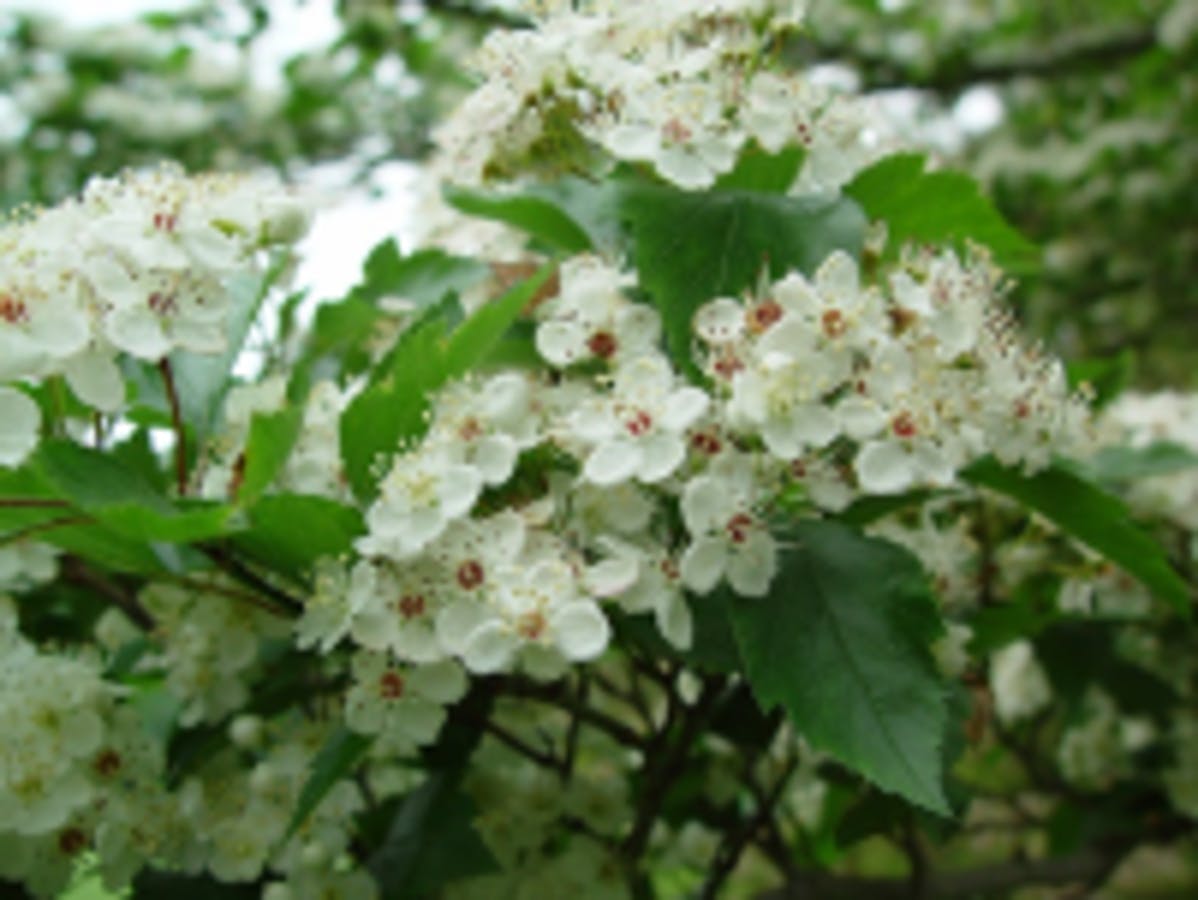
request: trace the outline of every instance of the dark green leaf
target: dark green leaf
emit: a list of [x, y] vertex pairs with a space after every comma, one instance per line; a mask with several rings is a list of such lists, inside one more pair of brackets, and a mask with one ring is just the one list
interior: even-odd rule
[[952, 171], [925, 172], [925, 158], [922, 154], [905, 153], [887, 157], [859, 174], [845, 189], [846, 194], [856, 200], [872, 219], [886, 221], [891, 246], [896, 249], [906, 241], [925, 243], [953, 242], [960, 250], [971, 240], [988, 247], [1000, 265], [1011, 271], [1027, 271], [1039, 265], [1039, 250], [1006, 222], [968, 174]]
[[1068, 362], [1066, 366], [1069, 384], [1073, 388], [1078, 388], [1085, 384], [1094, 392], [1094, 406], [1099, 409], [1108, 404], [1133, 383], [1137, 367], [1135, 352], [1128, 347], [1117, 354], [1108, 357], [1074, 360]]
[[754, 288], [764, 269], [774, 278], [794, 269], [810, 274], [835, 249], [859, 255], [866, 220], [856, 203], [848, 199], [792, 198], [749, 191], [717, 191], [690, 193], [659, 186], [628, 186], [622, 195], [621, 210], [631, 229], [641, 283], [661, 313], [671, 355], [693, 378], [698, 372], [690, 358], [692, 318], [698, 307], [712, 299]]
[[382, 900], [408, 900], [435, 895], [436, 891], [458, 879], [486, 873], [497, 868], [494, 859], [472, 824], [474, 809], [468, 798], [459, 791], [451, 778], [444, 773], [433, 773], [424, 784], [406, 797], [390, 827], [383, 843], [370, 860], [369, 867], [380, 887]]
[[188, 875], [144, 870], [135, 877], [132, 885], [131, 900], [257, 900], [261, 895], [261, 887], [252, 883], [226, 883], [205, 875]]
[[494, 194], [457, 187], [447, 187], [444, 192], [447, 201], [456, 208], [470, 215], [502, 222], [526, 232], [547, 247], [571, 253], [581, 253], [593, 249], [592, 241], [586, 231], [563, 209], [549, 200], [532, 194]]
[[365, 531], [361, 515], [357, 510], [340, 504], [328, 498], [293, 494], [281, 494], [264, 497], [250, 510], [250, 528], [232, 538], [233, 545], [257, 561], [281, 573], [297, 577], [307, 572], [318, 559], [327, 556], [334, 557], [351, 551], [354, 539]]
[[814, 746], [861, 773], [882, 788], [943, 815], [949, 811], [943, 788], [942, 743], [948, 715], [944, 687], [938, 676], [928, 647], [941, 628], [933, 599], [917, 560], [901, 547], [864, 536], [836, 522], [805, 522], [795, 526], [769, 596], [759, 599], [736, 598], [729, 603], [730, 616], [751, 686], [765, 709], [781, 703], [799, 732]]
[[784, 148], [776, 154], [769, 153], [754, 142], [749, 144], [743, 149], [735, 167], [717, 180], [714, 186], [717, 190], [743, 190], [785, 194], [795, 182], [806, 155], [804, 148], [793, 146]]
[[308, 777], [300, 793], [294, 813], [287, 830], [287, 838], [294, 834], [334, 786], [343, 779], [350, 776], [373, 742], [373, 738], [362, 735], [340, 726], [326, 741], [311, 762]]
[[1140, 580], [1157, 595], [1171, 603], [1179, 612], [1189, 616], [1190, 589], [1172, 568], [1162, 548], [1132, 520], [1128, 511], [1120, 500], [1059, 465], [1054, 465], [1034, 475], [1025, 475], [1015, 469], [1004, 467], [991, 458], [974, 464], [962, 474], [971, 483], [1005, 494], [1052, 521], [1065, 532], [1078, 539]]

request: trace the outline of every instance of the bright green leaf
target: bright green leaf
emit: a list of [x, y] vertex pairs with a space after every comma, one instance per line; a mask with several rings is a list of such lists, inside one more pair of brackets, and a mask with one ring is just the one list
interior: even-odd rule
[[271, 483], [283, 468], [299, 435], [303, 417], [302, 409], [297, 406], [288, 408], [272, 413], [259, 413], [254, 415], [244, 453], [244, 470], [240, 488], [237, 493], [237, 499], [240, 504], [252, 504]]
[[232, 537], [234, 547], [257, 561], [281, 573], [297, 577], [307, 572], [318, 559], [327, 556], [334, 557], [351, 551], [354, 539], [366, 531], [361, 515], [357, 510], [323, 497], [292, 494], [279, 494], [262, 497], [249, 512], [250, 528]]
[[789, 545], [769, 596], [760, 599], [734, 598], [729, 603], [730, 617], [751, 686], [764, 709], [782, 704], [798, 731], [815, 747], [858, 771], [882, 788], [938, 813], [949, 812], [943, 789], [942, 741], [948, 715], [945, 690], [937, 673], [928, 647], [941, 628], [934, 601], [917, 560], [905, 550], [833, 522], [803, 522], [785, 536]]
[[919, 154], [903, 153], [887, 157], [860, 173], [845, 189], [845, 194], [857, 201], [872, 220], [885, 220], [891, 245], [896, 250], [904, 242], [953, 242], [960, 250], [971, 240], [989, 248], [1000, 265], [1011, 271], [1029, 271], [1039, 265], [1039, 250], [1006, 222], [969, 175], [954, 171], [925, 172], [925, 157]]
[[785, 194], [795, 182], [806, 155], [804, 148], [793, 146], [787, 147], [775, 154], [769, 153], [754, 142], [746, 145], [733, 169], [719, 178], [713, 187], [718, 190], [743, 190]]

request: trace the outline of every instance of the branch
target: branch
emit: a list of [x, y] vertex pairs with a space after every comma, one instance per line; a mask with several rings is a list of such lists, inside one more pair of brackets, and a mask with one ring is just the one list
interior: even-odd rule
[[298, 616], [303, 613], [304, 606], [302, 602], [283, 590], [270, 583], [224, 549], [219, 547], [199, 545], [198, 549], [219, 568], [238, 580], [272, 600], [290, 615]]
[[40, 497], [0, 497], [0, 508], [30, 508], [34, 509], [69, 508], [70, 504], [66, 500]]
[[980, 61], [951, 56], [940, 60], [930, 69], [922, 72], [908, 69], [885, 55], [864, 53], [848, 44], [817, 44], [816, 55], [821, 60], [846, 62], [860, 69], [866, 90], [918, 88], [952, 95], [980, 83], [1006, 82], [1021, 77], [1057, 78], [1090, 68], [1109, 69], [1124, 60], [1148, 52], [1157, 45], [1155, 31], [1150, 29], [1117, 32], [1041, 46], [1024, 55], [1004, 60]]
[[155, 619], [133, 594], [88, 566], [81, 558], [70, 555], [62, 557], [63, 575], [67, 581], [91, 589], [114, 603], [131, 621], [144, 631], [151, 632], [156, 628], [157, 624]]
[[8, 545], [34, 536], [38, 534], [70, 526], [91, 524], [95, 521], [91, 517], [84, 515], [69, 515], [37, 523], [15, 531], [0, 535], [0, 546]]
[[607, 734], [618, 742], [633, 748], [642, 749], [645, 745], [645, 739], [631, 728], [618, 720], [590, 706], [579, 704], [573, 694], [557, 685], [541, 685], [517, 679], [507, 679], [502, 686], [502, 693], [512, 696], [534, 700], [555, 706], [579, 718], [583, 723], [588, 724]]

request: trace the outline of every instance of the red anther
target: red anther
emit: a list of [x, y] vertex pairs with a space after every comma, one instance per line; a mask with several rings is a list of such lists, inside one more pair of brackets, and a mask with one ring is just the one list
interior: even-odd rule
[[663, 126], [663, 134], [667, 140], [676, 143], [683, 143], [689, 141], [692, 137], [693, 133], [682, 121], [675, 117], [667, 121]]
[[782, 318], [784, 310], [774, 299], [767, 299], [752, 306], [746, 312], [746, 326], [750, 332], [757, 334], [764, 332]]
[[587, 342], [588, 349], [596, 356], [605, 360], [612, 358], [618, 350], [618, 341], [610, 331], [602, 330], [592, 334]]
[[638, 410], [625, 422], [625, 426], [630, 435], [637, 437], [645, 434], [653, 427], [653, 419], [645, 410]]
[[426, 601], [422, 594], [408, 594], [401, 597], [398, 603], [398, 609], [402, 617], [407, 621], [422, 615], [425, 611], [426, 607]]
[[901, 438], [912, 438], [918, 433], [918, 429], [914, 419], [909, 412], [903, 411], [894, 417], [892, 421], [892, 429], [894, 434]]
[[467, 560], [459, 566], [456, 577], [459, 584], [463, 589], [471, 590], [481, 585], [485, 579], [485, 573], [482, 565], [477, 560]]
[[826, 336], [831, 339], [835, 339], [844, 335], [848, 329], [848, 323], [841, 311], [837, 309], [829, 309], [824, 312], [821, 317], [822, 328]]
[[722, 442], [716, 434], [709, 432], [699, 431], [692, 434], [690, 441], [691, 447], [696, 451], [711, 456], [717, 455], [722, 450]]
[[742, 544], [748, 539], [749, 533], [754, 524], [753, 518], [746, 513], [738, 513], [731, 518], [726, 525], [727, 532], [732, 542], [736, 544]]
[[19, 324], [28, 321], [28, 310], [24, 302], [8, 294], [0, 294], [0, 318], [11, 324]]
[[516, 624], [516, 631], [527, 640], [536, 640], [544, 633], [547, 623], [543, 614], [537, 610], [524, 614], [519, 617]]
[[391, 700], [401, 698], [405, 691], [405, 682], [401, 675], [395, 670], [389, 670], [382, 675], [379, 681], [379, 692], [381, 697]]

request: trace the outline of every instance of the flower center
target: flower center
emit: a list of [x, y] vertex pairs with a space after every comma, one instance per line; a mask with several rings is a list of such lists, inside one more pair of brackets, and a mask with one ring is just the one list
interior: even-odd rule
[[715, 456], [722, 450], [722, 443], [719, 437], [711, 432], [699, 431], [692, 434], [690, 443], [693, 449], [697, 452], [710, 456]]
[[763, 332], [780, 320], [783, 314], [783, 308], [773, 299], [768, 299], [752, 306], [746, 311], [746, 326], [752, 333], [759, 334]]
[[644, 435], [652, 428], [653, 420], [649, 413], [643, 410], [636, 410], [630, 418], [626, 420], [625, 426], [630, 435], [637, 437]]
[[87, 845], [87, 837], [80, 828], [70, 827], [59, 833], [57, 842], [59, 850], [65, 855], [73, 856], [81, 852]]
[[401, 615], [405, 620], [410, 620], [423, 614], [426, 608], [426, 602], [424, 597], [419, 594], [408, 594], [401, 597], [398, 604], [398, 608]]
[[392, 700], [401, 698], [404, 694], [405, 690], [405, 685], [404, 680], [400, 674], [393, 670], [389, 670], [381, 676], [378, 687], [380, 696], [385, 699]]
[[155, 212], [152, 221], [155, 230], [171, 233], [175, 230], [177, 223], [177, 218], [174, 214], [159, 212]]
[[609, 331], [601, 330], [592, 334], [587, 342], [588, 349], [597, 357], [606, 360], [614, 356], [618, 348], [618, 342], [615, 336]]
[[20, 324], [28, 321], [28, 310], [24, 302], [8, 294], [0, 294], [0, 318], [11, 324]]
[[122, 760], [119, 754], [115, 751], [111, 749], [105, 749], [97, 755], [93, 762], [93, 768], [101, 777], [110, 777], [116, 774], [120, 769], [122, 765]]
[[485, 578], [485, 573], [482, 565], [477, 560], [467, 560], [459, 566], [456, 577], [459, 584], [463, 589], [471, 590], [481, 585]]
[[177, 308], [176, 300], [174, 295], [158, 291], [154, 291], [149, 296], [147, 301], [151, 310], [160, 315], [166, 315], [175, 312]]
[[667, 141], [674, 143], [684, 143], [690, 140], [694, 134], [679, 118], [675, 117], [667, 121], [663, 126], [662, 132]]
[[544, 633], [547, 623], [543, 614], [539, 611], [532, 611], [519, 616], [516, 623], [516, 631], [527, 640], [536, 640]]
[[754, 524], [753, 518], [745, 512], [735, 514], [728, 522], [725, 527], [731, 541], [735, 544], [742, 544], [746, 542], [748, 538], [750, 530]]
[[892, 421], [892, 428], [893, 432], [897, 437], [904, 438], [913, 438], [919, 432], [913, 416], [908, 411], [903, 411], [896, 415]]
[[822, 314], [821, 322], [824, 333], [829, 339], [836, 339], [841, 337], [848, 331], [848, 324], [847, 320], [841, 311], [837, 309], [829, 309]]

